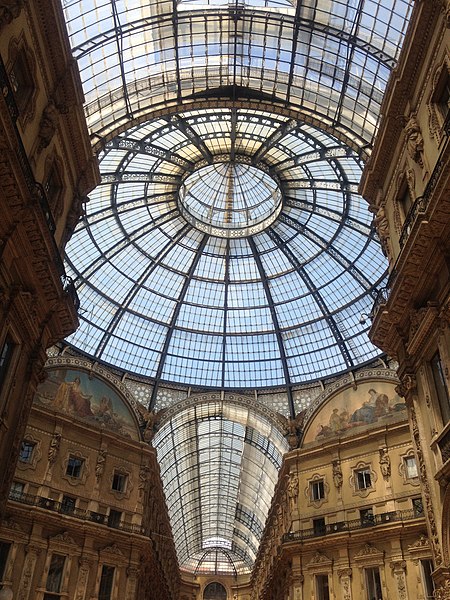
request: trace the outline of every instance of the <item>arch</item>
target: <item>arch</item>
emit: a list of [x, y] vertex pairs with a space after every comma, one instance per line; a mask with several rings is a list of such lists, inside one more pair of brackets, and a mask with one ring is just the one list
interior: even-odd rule
[[217, 582], [212, 582], [207, 584], [203, 592], [203, 600], [227, 600], [228, 595], [225, 587], [221, 583]]
[[100, 370], [90, 363], [81, 359], [61, 357], [56, 357], [46, 362], [47, 379], [38, 386], [34, 399], [36, 405], [44, 405], [51, 409], [87, 423], [91, 426], [100, 427], [104, 430], [138, 441], [141, 437], [139, 427], [139, 422], [134, 408], [124, 392], [123, 386], [111, 376], [104, 377]]

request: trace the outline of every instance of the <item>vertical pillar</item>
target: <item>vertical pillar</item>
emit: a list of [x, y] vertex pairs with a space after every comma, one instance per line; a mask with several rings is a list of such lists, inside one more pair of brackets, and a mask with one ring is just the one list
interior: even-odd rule
[[126, 572], [127, 572], [126, 599], [127, 600], [135, 600], [136, 596], [137, 586], [138, 577], [140, 572], [139, 568], [135, 567], [128, 567]]
[[21, 579], [21, 584], [19, 589], [18, 598], [17, 600], [28, 600], [29, 596], [30, 596], [31, 586], [34, 574], [37, 559], [41, 551], [41, 549], [33, 545], [29, 545], [25, 548], [26, 556]]
[[91, 566], [93, 561], [87, 557], [79, 557], [79, 567], [77, 583], [76, 588], [75, 600], [85, 600], [86, 596], [88, 580]]
[[352, 569], [348, 568], [338, 570], [338, 574], [341, 591], [342, 600], [352, 600], [351, 582], [352, 574]]
[[403, 559], [389, 563], [396, 581], [397, 592], [397, 596], [399, 600], [408, 600], [408, 595], [407, 590], [405, 573], [406, 571], [406, 563]]
[[415, 448], [418, 463], [420, 479], [422, 487], [422, 494], [425, 501], [425, 511], [430, 541], [436, 567], [440, 567], [443, 563], [441, 545], [436, 520], [433, 500], [427, 473], [427, 467], [424, 456], [422, 445], [422, 438], [417, 417], [416, 408], [419, 402], [416, 379], [414, 374], [405, 374], [401, 380], [401, 385], [397, 386], [396, 390], [399, 395], [404, 397], [409, 413], [410, 421], [412, 432], [412, 438]]

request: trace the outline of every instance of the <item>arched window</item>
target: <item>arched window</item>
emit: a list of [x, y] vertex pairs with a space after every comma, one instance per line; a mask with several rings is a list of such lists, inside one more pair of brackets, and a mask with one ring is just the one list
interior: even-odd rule
[[203, 600], [227, 600], [227, 594], [226, 590], [223, 585], [217, 582], [214, 582], [207, 585], [204, 591], [203, 596]]

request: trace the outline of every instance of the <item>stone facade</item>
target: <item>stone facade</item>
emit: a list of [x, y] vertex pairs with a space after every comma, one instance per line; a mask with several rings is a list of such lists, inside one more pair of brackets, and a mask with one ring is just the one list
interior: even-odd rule
[[373, 153], [365, 169], [360, 189], [375, 215], [375, 224], [390, 262], [390, 274], [387, 289], [382, 290], [375, 306], [370, 336], [377, 345], [398, 360], [400, 382], [399, 393], [406, 399], [415, 450], [418, 462], [429, 537], [435, 568], [433, 575], [438, 589], [436, 596], [448, 598], [448, 574], [450, 565], [449, 542], [450, 531], [448, 518], [450, 469], [449, 455], [450, 387], [450, 269], [449, 265], [450, 235], [449, 104], [448, 100], [450, 36], [448, 17], [448, 3], [439, 1], [417, 2], [402, 58], [391, 79], [384, 105], [384, 117]]

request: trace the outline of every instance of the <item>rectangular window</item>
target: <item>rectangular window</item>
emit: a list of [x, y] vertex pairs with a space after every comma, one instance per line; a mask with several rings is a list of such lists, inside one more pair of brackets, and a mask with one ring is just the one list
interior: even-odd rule
[[11, 337], [7, 335], [0, 350], [0, 393], [4, 383], [5, 383], [9, 367], [11, 363], [15, 347], [16, 346]]
[[310, 495], [311, 501], [317, 501], [325, 498], [324, 484], [323, 480], [318, 480], [310, 482]]
[[84, 460], [74, 456], [70, 456], [67, 465], [66, 471], [66, 475], [75, 478], [80, 478]]
[[24, 490], [25, 486], [23, 482], [13, 481], [11, 485], [9, 496], [10, 499], [16, 500], [20, 500], [24, 494]]
[[323, 518], [316, 518], [318, 519], [313, 519], [313, 527], [314, 535], [324, 535], [326, 532], [326, 526], [325, 519]]
[[367, 600], [383, 600], [381, 584], [380, 576], [378, 567], [374, 567], [365, 569], [365, 573], [367, 596], [366, 595]]
[[23, 440], [22, 442], [20, 451], [19, 456], [19, 461], [23, 463], [30, 463], [32, 459], [34, 449], [36, 444], [27, 440]]
[[450, 398], [444, 374], [444, 371], [441, 359], [438, 351], [432, 358], [430, 362], [435, 388], [439, 403], [443, 420], [446, 424], [450, 419]]
[[61, 512], [68, 514], [73, 513], [75, 509], [76, 505], [76, 499], [70, 496], [64, 495], [63, 496], [61, 504]]
[[360, 509], [360, 518], [361, 524], [363, 527], [375, 525], [375, 521], [373, 511], [373, 509], [371, 508]]
[[8, 560], [9, 551], [12, 543], [0, 541], [0, 582], [3, 581], [5, 571], [7, 562]]
[[110, 600], [112, 591], [114, 577], [114, 573], [115, 569], [111, 566], [103, 565], [102, 570], [99, 589], [98, 600]]
[[369, 469], [363, 469], [355, 472], [355, 476], [356, 488], [359, 490], [364, 490], [369, 488], [372, 486], [371, 479], [371, 474]]
[[418, 498], [413, 498], [412, 501], [412, 505], [413, 513], [414, 517], [420, 517], [424, 516], [424, 512], [422, 498], [420, 497]]
[[17, 106], [20, 112], [23, 112], [31, 98], [34, 88], [31, 73], [28, 62], [25, 49], [21, 48], [16, 57], [9, 75], [10, 82], [14, 95]]
[[125, 492], [126, 488], [127, 480], [127, 475], [119, 472], [115, 471], [113, 475], [112, 488], [114, 490], [120, 492]]
[[431, 560], [427, 559], [420, 560], [421, 565], [422, 577], [423, 586], [426, 600], [431, 600], [434, 598], [435, 590], [434, 582], [432, 576], [433, 568], [433, 564]]
[[108, 526], [116, 528], [118, 528], [120, 525], [121, 520], [122, 516], [122, 512], [116, 510], [110, 509], [110, 511], [108, 517]]
[[321, 575], [316, 575], [315, 579], [316, 585], [316, 594], [317, 600], [329, 600], [330, 598], [329, 588], [328, 575], [324, 574], [319, 574]]
[[50, 592], [59, 593], [61, 592], [61, 586], [66, 556], [58, 554], [52, 554], [51, 560], [47, 578], [46, 586], [46, 590]]
[[414, 456], [409, 456], [404, 458], [404, 462], [405, 474], [407, 479], [414, 479], [418, 477], [418, 472], [417, 467], [416, 460]]

